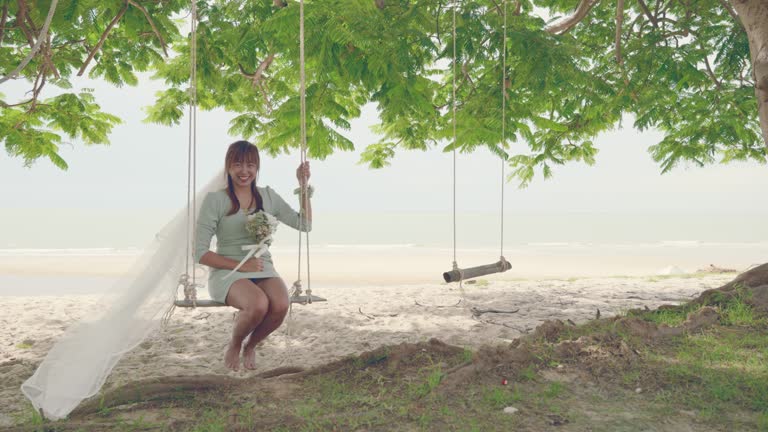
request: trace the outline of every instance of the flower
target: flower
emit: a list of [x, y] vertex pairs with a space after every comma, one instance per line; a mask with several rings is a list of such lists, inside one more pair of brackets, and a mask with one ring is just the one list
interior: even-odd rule
[[247, 215], [247, 220], [245, 226], [246, 230], [256, 243], [260, 243], [264, 242], [267, 245], [271, 245], [271, 236], [276, 230], [279, 223], [275, 217], [261, 210], [260, 211]]

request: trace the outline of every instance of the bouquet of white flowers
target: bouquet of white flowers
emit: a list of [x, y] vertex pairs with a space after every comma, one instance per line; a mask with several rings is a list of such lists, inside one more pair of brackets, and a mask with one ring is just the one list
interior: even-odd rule
[[272, 244], [272, 236], [276, 230], [279, 223], [275, 217], [263, 211], [259, 211], [248, 215], [245, 225], [246, 232], [251, 236], [255, 244], [242, 246], [242, 250], [248, 250], [248, 253], [233, 270], [223, 277], [225, 279], [231, 277], [248, 260], [253, 257], [259, 257], [267, 251], [267, 247]]
[[275, 217], [261, 210], [260, 211], [247, 215], [247, 219], [245, 227], [247, 232], [248, 232], [257, 244], [262, 244], [271, 245], [272, 235], [276, 230], [279, 223]]

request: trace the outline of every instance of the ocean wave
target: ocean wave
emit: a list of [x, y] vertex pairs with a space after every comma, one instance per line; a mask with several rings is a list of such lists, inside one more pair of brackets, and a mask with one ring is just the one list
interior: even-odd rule
[[525, 244], [530, 247], [583, 247], [584, 245], [583, 243], [575, 242], [529, 242]]
[[687, 247], [696, 247], [701, 245], [701, 242], [697, 240], [663, 240], [658, 243], [664, 246]]
[[330, 249], [342, 249], [365, 250], [378, 250], [401, 249], [408, 249], [417, 247], [420, 245], [408, 243], [403, 244], [328, 244], [321, 246]]

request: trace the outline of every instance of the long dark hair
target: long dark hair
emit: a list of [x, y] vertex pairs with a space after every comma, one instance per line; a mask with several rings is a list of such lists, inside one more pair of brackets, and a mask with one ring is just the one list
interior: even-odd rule
[[260, 168], [260, 158], [258, 148], [253, 144], [244, 140], [240, 140], [231, 144], [228, 149], [225, 158], [225, 169], [227, 177], [227, 193], [230, 199], [232, 206], [227, 215], [232, 215], [238, 212], [241, 206], [239, 201], [235, 193], [232, 179], [229, 174], [229, 170], [234, 163], [256, 163], [256, 177], [251, 184], [251, 193], [256, 205], [256, 210], [263, 210], [263, 204], [262, 199], [256, 187], [256, 182]]

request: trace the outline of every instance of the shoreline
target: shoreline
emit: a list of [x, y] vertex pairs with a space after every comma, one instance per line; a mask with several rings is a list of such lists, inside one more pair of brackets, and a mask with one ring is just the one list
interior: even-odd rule
[[[722, 245], [706, 246], [679, 243], [671, 246], [643, 248], [637, 245], [583, 246], [546, 246], [505, 249], [505, 257], [513, 266], [508, 272], [481, 277], [490, 281], [508, 281], [554, 279], [622, 277], [644, 277], [691, 274], [708, 270], [711, 265], [740, 272], [768, 260], [768, 243], [727, 247]], [[453, 260], [453, 250], [446, 248], [361, 245], [357, 247], [317, 247], [311, 250], [310, 260], [311, 280], [320, 285], [393, 285], [415, 283], [442, 283], [442, 273], [451, 269]], [[35, 254], [33, 249], [17, 256], [7, 249], [0, 252], [0, 286], [0, 295], [12, 295], [3, 279], [63, 277], [61, 279], [94, 278], [117, 279], [130, 270], [140, 254], [138, 250], [111, 253], [58, 253], [54, 250]], [[294, 249], [279, 248], [272, 251], [273, 261], [277, 270], [288, 283], [296, 278], [298, 266], [297, 253]], [[499, 258], [499, 249], [458, 249], [457, 254], [459, 266], [464, 268], [496, 262]], [[302, 255], [302, 279], [306, 279], [307, 259]]]

